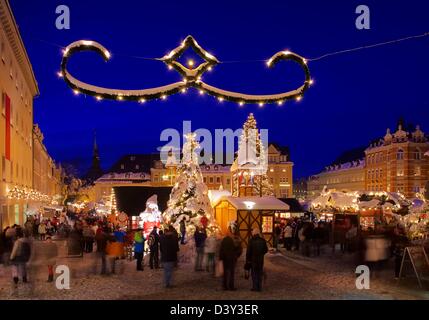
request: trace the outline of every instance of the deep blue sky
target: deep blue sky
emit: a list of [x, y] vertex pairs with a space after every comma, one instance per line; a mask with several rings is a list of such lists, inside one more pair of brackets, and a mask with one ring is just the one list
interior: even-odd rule
[[[38, 81], [41, 94], [35, 101], [35, 120], [43, 130], [48, 151], [58, 161], [76, 161], [81, 169], [87, 167], [91, 158], [93, 129], [96, 129], [102, 164], [106, 170], [122, 154], [152, 152], [160, 145], [159, 136], [164, 128], [181, 128], [182, 120], [192, 120], [193, 128], [239, 128], [250, 112], [254, 113], [260, 127], [270, 129], [270, 140], [290, 146], [292, 159], [295, 163], [295, 177], [316, 173], [345, 150], [367, 144], [371, 140], [384, 134], [386, 127], [394, 127], [400, 116], [429, 132], [429, 38], [332, 57], [309, 64], [315, 84], [300, 103], [290, 103], [280, 107], [275, 105], [239, 107], [232, 103], [219, 103], [209, 96], [201, 97], [196, 93], [171, 97], [166, 101], [155, 101], [142, 105], [124, 102], [97, 102], [91, 97], [75, 97], [65, 83], [57, 78], [62, 50], [45, 42], [57, 43], [64, 46], [78, 39], [97, 40], [112, 52], [114, 58], [106, 64], [96, 54], [84, 53], [74, 57], [70, 64], [71, 71], [79, 78], [100, 85], [125, 88], [145, 88], [169, 83], [178, 79], [175, 72], [168, 71], [162, 63], [135, 59], [131, 55], [160, 57], [177, 46], [186, 35], [192, 34], [202, 46], [221, 60], [267, 59], [279, 50], [288, 49], [309, 58], [329, 52], [429, 31], [429, 2], [420, 0], [394, 1], [343, 0], [331, 1], [170, 1], [117, 1], [93, 1], [47, 0], [41, 1], [13, 0], [12, 6]], [[296, 87], [302, 77], [295, 66], [283, 62], [270, 71], [261, 62], [217, 65], [211, 74], [204, 77], [204, 81], [222, 88], [253, 93], [272, 93]], [[355, 28], [355, 8], [361, 3], [371, 8], [371, 30], [360, 31]], [[69, 5], [71, 12], [71, 30], [55, 29], [55, 8], [61, 4]]]

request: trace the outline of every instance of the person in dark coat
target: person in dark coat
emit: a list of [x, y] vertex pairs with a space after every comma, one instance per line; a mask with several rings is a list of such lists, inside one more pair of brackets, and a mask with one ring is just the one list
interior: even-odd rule
[[164, 284], [166, 288], [172, 288], [173, 271], [175, 266], [177, 262], [177, 253], [180, 249], [179, 250], [178, 240], [174, 232], [174, 226], [170, 226], [160, 238], [160, 244], [161, 260], [163, 265], [164, 273]]
[[181, 240], [181, 244], [185, 244], [186, 229], [185, 218], [183, 218], [180, 222], [180, 226]]
[[229, 232], [223, 239], [220, 246], [219, 259], [223, 264], [224, 273], [223, 274], [223, 290], [236, 290], [234, 283], [235, 267], [236, 267], [237, 259], [242, 255], [242, 249], [241, 242], [237, 235], [229, 228]]
[[268, 252], [268, 248], [265, 240], [260, 235], [260, 230], [256, 227], [252, 232], [252, 237], [249, 241], [247, 249], [246, 258], [246, 266], [250, 267], [252, 279], [252, 291], [262, 291], [262, 284], [264, 268], [264, 255]]
[[149, 235], [148, 239], [148, 243], [150, 251], [150, 260], [149, 265], [150, 263], [150, 268], [153, 269], [153, 268], [158, 269], [159, 267], [159, 245], [160, 237], [158, 234], [158, 228], [155, 226]]
[[313, 240], [315, 247], [315, 251], [317, 256], [320, 256], [320, 249], [325, 239], [325, 229], [323, 224], [321, 223], [323, 222], [319, 222], [316, 228], [314, 229], [313, 234]]
[[[108, 241], [113, 241], [116, 239], [109, 233], [109, 229], [107, 227], [103, 227], [98, 229], [95, 238], [97, 246], [97, 252], [101, 260], [101, 274], [104, 275], [107, 273], [106, 270], [106, 263], [107, 255], [106, 250]], [[115, 261], [116, 260], [112, 259], [112, 263], [111, 270], [113, 274], [115, 271]]]
[[196, 250], [195, 271], [203, 271], [202, 262], [203, 262], [204, 254], [205, 243], [207, 236], [205, 230], [201, 228], [197, 228], [195, 233], [194, 236]]

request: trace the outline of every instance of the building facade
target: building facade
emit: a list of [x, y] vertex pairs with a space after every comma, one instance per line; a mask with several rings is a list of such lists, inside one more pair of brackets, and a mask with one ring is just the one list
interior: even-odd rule
[[43, 205], [50, 204], [54, 201], [60, 201], [60, 197], [63, 193], [63, 173], [61, 168], [56, 166], [54, 161], [49, 155], [43, 142], [44, 137], [38, 126], [33, 124], [33, 98], [39, 94], [38, 86], [29, 59], [8, 1], [0, 0], [0, 92], [1, 96], [0, 109], [0, 228], [15, 224], [22, 225], [25, 221], [27, 213], [33, 212]]
[[44, 137], [38, 125], [36, 123], [33, 128], [33, 189], [44, 195], [46, 195], [53, 199], [61, 197], [64, 192], [63, 190], [64, 184], [64, 176], [62, 168], [56, 165], [55, 161], [50, 156], [43, 141]]
[[[165, 165], [161, 160], [159, 154], [132, 154], [121, 157], [111, 168], [108, 172], [94, 182], [94, 186], [86, 190], [91, 201], [100, 201], [110, 195], [112, 188], [126, 185], [141, 186], [164, 187], [173, 186], [175, 182], [177, 173], [177, 160], [168, 160], [177, 158], [171, 154]], [[289, 153], [286, 147], [282, 148], [275, 144], [270, 144], [268, 154], [268, 170], [267, 175], [274, 190], [276, 198], [287, 198], [292, 196], [293, 163], [289, 159]], [[216, 164], [202, 164], [200, 167], [204, 182], [207, 186], [209, 190], [217, 190], [222, 189], [228, 191], [232, 191], [232, 174], [230, 165]]]
[[280, 198], [288, 198], [293, 197], [293, 162], [289, 160], [290, 155], [288, 147], [282, 147], [275, 143], [270, 143], [268, 149], [268, 170], [267, 174], [270, 182], [273, 187], [275, 197]]
[[330, 190], [334, 190], [342, 192], [357, 191], [361, 191], [365, 190], [365, 161], [357, 159], [357, 160], [336, 165], [332, 165], [328, 167], [322, 172], [309, 178], [307, 182], [307, 198], [312, 199], [320, 195], [320, 194], [325, 187]]
[[379, 191], [403, 193], [406, 198], [414, 198], [416, 194], [422, 192], [429, 180], [429, 157], [425, 156], [429, 149], [429, 141], [424, 132], [417, 126], [405, 130], [403, 124], [399, 123], [394, 133], [387, 129], [387, 133], [383, 138], [377, 139], [364, 149], [362, 155], [358, 152], [350, 152], [348, 161], [337, 161], [322, 172], [309, 178], [307, 182], [308, 195], [310, 199], [320, 194], [324, 187], [338, 191], [364, 191], [375, 192]]
[[408, 131], [404, 130], [402, 122], [397, 127], [396, 132], [391, 133], [389, 129], [384, 137], [376, 141], [369, 146], [365, 152], [366, 156], [365, 185], [367, 191], [376, 191], [399, 192], [403, 194], [408, 198], [413, 198], [416, 194], [422, 191], [429, 179], [429, 159], [423, 155], [429, 150], [429, 143], [425, 134], [418, 126], [413, 129]]
[[0, 0], [0, 81], [1, 103], [0, 130], [0, 226], [4, 226], [12, 224], [23, 224], [24, 214], [29, 205], [29, 200], [17, 197], [11, 199], [9, 191], [15, 188], [26, 188], [31, 189], [33, 185], [33, 141], [32, 137], [33, 125], [33, 98], [39, 94], [38, 88], [33, 71], [8, 1]]

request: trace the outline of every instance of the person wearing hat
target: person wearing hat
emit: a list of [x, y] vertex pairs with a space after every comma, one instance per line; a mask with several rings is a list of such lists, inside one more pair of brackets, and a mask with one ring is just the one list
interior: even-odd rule
[[259, 228], [254, 228], [252, 231], [252, 236], [248, 244], [246, 255], [246, 266], [250, 266], [252, 281], [252, 291], [262, 291], [262, 285], [264, 266], [264, 255], [268, 252], [268, 248], [265, 239], [261, 237]]

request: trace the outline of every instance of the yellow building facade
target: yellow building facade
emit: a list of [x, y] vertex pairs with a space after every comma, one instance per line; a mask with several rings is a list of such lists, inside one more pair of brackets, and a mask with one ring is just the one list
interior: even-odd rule
[[33, 149], [32, 145], [33, 115], [33, 98], [39, 94], [38, 88], [33, 71], [8, 1], [0, 0], [0, 80], [1, 102], [0, 129], [0, 226], [4, 226], [16, 223], [21, 225], [24, 221], [24, 212], [29, 204], [28, 200], [20, 199], [12, 199], [8, 197], [9, 190], [15, 187], [32, 188], [33, 184]]
[[60, 199], [64, 192], [63, 173], [61, 167], [57, 167], [56, 163], [50, 156], [43, 141], [44, 137], [37, 123], [33, 128], [33, 189], [44, 195], [46, 195], [53, 199]]
[[268, 151], [268, 169], [267, 174], [270, 182], [274, 190], [274, 194], [276, 198], [288, 198], [293, 197], [293, 162], [290, 161], [289, 156], [289, 152], [287, 148], [278, 146], [277, 144], [269, 144]]

